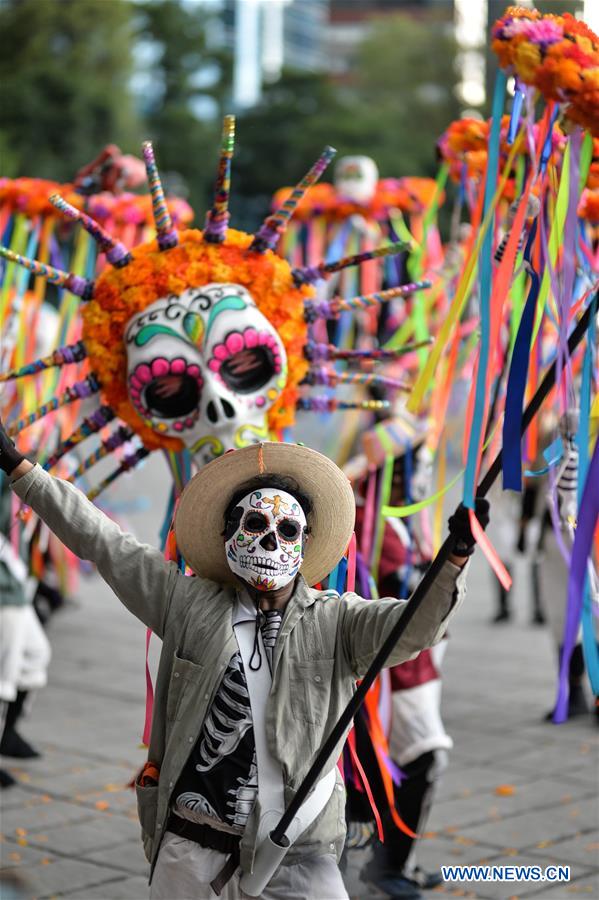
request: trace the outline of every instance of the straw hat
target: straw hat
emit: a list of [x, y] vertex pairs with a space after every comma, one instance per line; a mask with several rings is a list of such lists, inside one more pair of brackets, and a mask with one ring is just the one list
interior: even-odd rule
[[354, 496], [348, 479], [330, 459], [311, 449], [291, 443], [265, 442], [227, 453], [203, 467], [189, 482], [182, 493], [175, 518], [175, 534], [178, 547], [187, 563], [197, 575], [221, 584], [238, 584], [226, 560], [223, 535], [225, 510], [237, 488], [245, 482], [262, 473], [292, 477], [312, 502], [313, 508], [308, 518], [310, 536], [300, 571], [308, 584], [313, 585], [330, 573], [345, 552], [353, 531], [355, 515]]

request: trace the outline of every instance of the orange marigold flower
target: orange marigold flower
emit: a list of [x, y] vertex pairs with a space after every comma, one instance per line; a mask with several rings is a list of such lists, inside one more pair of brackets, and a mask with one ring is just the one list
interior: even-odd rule
[[599, 223], [599, 190], [588, 190], [588, 189], [583, 192], [578, 210], [578, 215], [582, 218], [593, 223]]
[[514, 56], [514, 65], [517, 73], [526, 83], [534, 83], [535, 76], [538, 68], [541, 62], [541, 55], [540, 48], [533, 44], [527, 42], [519, 44], [516, 48]]

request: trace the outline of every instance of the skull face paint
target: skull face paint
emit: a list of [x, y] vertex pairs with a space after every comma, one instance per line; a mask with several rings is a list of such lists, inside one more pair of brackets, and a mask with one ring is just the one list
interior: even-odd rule
[[127, 354], [127, 386], [131, 402], [145, 423], [158, 433], [180, 438], [202, 465], [229, 449], [242, 447], [268, 437], [266, 414], [285, 386], [287, 375], [287, 360], [283, 345], [275, 329], [257, 308], [250, 293], [242, 285], [214, 283], [156, 300], [128, 322], [125, 335]]
[[304, 539], [307, 532], [307, 521], [301, 506], [293, 496], [277, 488], [264, 487], [245, 496], [232, 511], [230, 520], [239, 524], [225, 542], [225, 548], [228, 565], [234, 574], [254, 588], [261, 591], [275, 591], [287, 585], [296, 577], [303, 560], [304, 550]]
[[368, 205], [373, 198], [376, 190], [379, 177], [378, 169], [375, 162], [367, 156], [348, 156], [340, 158], [335, 168], [335, 186], [339, 194], [344, 198], [360, 205]]

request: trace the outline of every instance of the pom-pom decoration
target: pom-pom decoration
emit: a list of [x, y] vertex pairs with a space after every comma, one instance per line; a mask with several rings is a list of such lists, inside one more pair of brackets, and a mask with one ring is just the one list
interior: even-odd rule
[[[21, 213], [31, 220], [39, 216], [62, 221], [62, 213], [51, 202], [52, 195], [58, 195], [67, 203], [85, 213], [101, 225], [110, 229], [113, 240], [123, 240], [128, 243], [123, 233], [132, 227], [143, 230], [151, 228], [153, 223], [152, 201], [150, 196], [126, 192], [116, 195], [104, 192], [85, 197], [77, 192], [73, 184], [64, 184], [42, 179], [21, 177], [16, 179], [0, 178], [0, 208], [5, 216], [11, 213]], [[181, 227], [189, 226], [193, 218], [193, 210], [184, 199], [168, 196], [167, 203], [170, 215], [176, 226]]]
[[584, 22], [567, 13], [562, 15], [542, 14], [538, 10], [519, 7], [508, 7], [505, 13], [493, 26], [491, 46], [497, 55], [501, 67], [524, 84], [538, 89], [546, 101], [555, 101], [562, 105], [566, 119], [589, 130], [592, 135], [599, 136], [599, 38]]
[[[478, 181], [482, 178], [486, 170], [491, 122], [467, 117], [452, 122], [438, 141], [437, 146], [440, 156], [449, 166], [450, 177], [455, 183], [463, 184], [466, 179]], [[566, 137], [557, 124], [552, 131], [550, 147], [550, 160], [553, 165], [560, 165], [566, 143]], [[500, 142], [500, 164], [506, 163], [513, 145], [509, 142], [510, 116], [505, 114], [501, 119]], [[529, 158], [529, 145], [523, 140], [517, 148], [514, 162], [521, 158]], [[509, 200], [514, 198], [514, 180], [511, 176], [506, 183], [504, 194]], [[532, 127], [533, 144], [538, 146], [540, 124], [535, 123]]]

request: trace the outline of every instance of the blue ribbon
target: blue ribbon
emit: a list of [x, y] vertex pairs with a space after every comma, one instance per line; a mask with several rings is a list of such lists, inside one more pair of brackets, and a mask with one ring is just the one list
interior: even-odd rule
[[346, 584], [346, 580], [348, 564], [346, 557], [343, 557], [340, 561], [337, 567], [337, 574], [336, 589], [339, 594], [344, 593]]
[[518, 491], [522, 490], [522, 471], [521, 432], [524, 396], [528, 373], [530, 349], [540, 284], [539, 277], [530, 264], [531, 251], [536, 231], [536, 220], [531, 228], [523, 258], [529, 263], [530, 287], [515, 341], [508, 378], [503, 429], [502, 462], [503, 488]]
[[458, 200], [461, 204], [466, 200], [467, 196], [466, 188], [467, 176], [467, 167], [465, 163], [462, 166], [461, 171], [459, 189], [459, 195]]
[[559, 114], [559, 106], [556, 104], [551, 117], [548, 133], [544, 144], [539, 163], [539, 171], [541, 175], [545, 174], [548, 161], [551, 154], [552, 144], [552, 136], [553, 128]]
[[539, 477], [548, 473], [555, 465], [559, 463], [563, 456], [563, 446], [561, 438], [558, 438], [543, 451], [543, 456], [547, 463], [547, 465], [537, 470], [524, 470], [525, 477]]
[[[396, 257], [390, 257], [384, 258], [386, 279], [389, 288], [394, 287], [402, 283], [403, 259], [403, 254]], [[399, 242], [399, 237], [390, 219], [387, 224], [389, 237], [392, 242]]]
[[336, 591], [341, 595], [345, 590], [346, 579], [347, 571], [347, 558], [343, 557], [331, 572], [328, 578], [328, 588]]
[[[467, 507], [474, 509], [474, 496], [479, 447], [482, 439], [484, 414], [486, 402], [486, 373], [490, 350], [490, 307], [492, 272], [492, 255], [494, 228], [494, 215], [482, 244], [479, 261], [480, 289], [481, 339], [473, 416], [464, 479], [463, 503]], [[498, 170], [499, 160], [501, 120], [507, 79], [505, 73], [499, 70], [496, 77], [493, 103], [491, 132], [489, 141], [483, 218], [486, 218], [492, 203]]]
[[[3, 246], [9, 247], [11, 242], [14, 225], [14, 216], [9, 216], [5, 229], [0, 239]], [[8, 261], [2, 258], [2, 272], [8, 263]]]
[[173, 483], [168, 501], [159, 535], [160, 539], [160, 544], [162, 548], [165, 548], [170, 526], [172, 522], [175, 500], [175, 487]]
[[516, 88], [514, 96], [510, 120], [507, 137], [507, 144], [511, 146], [515, 139], [518, 129], [524, 97], [524, 93], [518, 88]]

